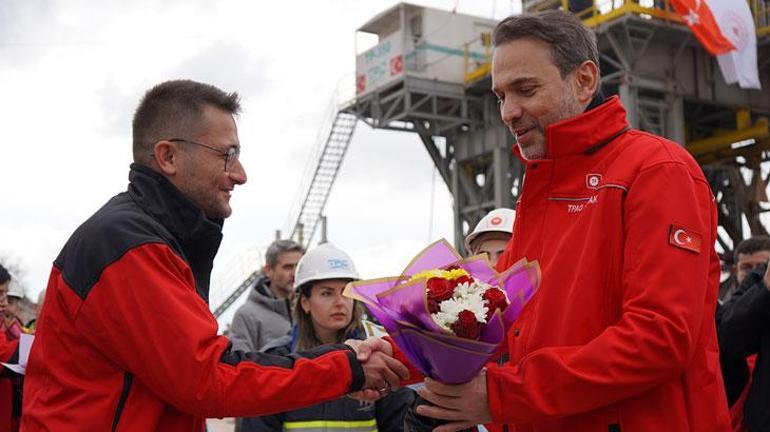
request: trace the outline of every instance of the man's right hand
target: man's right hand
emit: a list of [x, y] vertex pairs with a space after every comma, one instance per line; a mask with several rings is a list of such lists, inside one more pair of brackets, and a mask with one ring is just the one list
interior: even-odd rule
[[402, 363], [391, 357], [392, 351], [389, 343], [379, 338], [370, 338], [365, 341], [346, 341], [356, 352], [365, 374], [365, 382], [362, 390], [350, 396], [357, 399], [371, 401], [376, 400], [389, 392], [398, 388], [401, 380], [409, 379], [409, 371]]

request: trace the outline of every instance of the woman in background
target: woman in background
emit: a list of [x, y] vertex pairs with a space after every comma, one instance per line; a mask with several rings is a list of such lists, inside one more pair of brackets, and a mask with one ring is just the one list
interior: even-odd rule
[[[306, 253], [298, 263], [295, 279], [295, 287], [298, 291], [294, 301], [294, 316], [296, 325], [290, 343], [267, 351], [275, 353], [301, 351], [327, 344], [341, 343], [350, 338], [364, 338], [361, 322], [362, 309], [359, 303], [342, 295], [346, 284], [360, 278], [348, 254], [328, 243], [325, 243]], [[414, 398], [414, 391], [404, 388], [386, 395], [375, 403], [360, 402], [347, 397], [288, 412], [271, 416], [243, 419], [242, 432], [299, 430], [306, 431], [403, 431], [403, 415]]]

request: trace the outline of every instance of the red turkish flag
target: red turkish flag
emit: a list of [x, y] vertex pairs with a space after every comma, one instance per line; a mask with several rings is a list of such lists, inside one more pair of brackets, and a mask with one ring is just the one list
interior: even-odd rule
[[365, 90], [366, 90], [367, 83], [367, 79], [366, 75], [358, 75], [356, 79], [356, 93], [361, 93]]
[[672, 224], [669, 233], [669, 242], [672, 246], [698, 253], [701, 251], [702, 239], [701, 235], [690, 230], [682, 226]]
[[724, 35], [719, 25], [709, 4], [712, 1], [725, 1], [723, 0], [671, 0], [671, 4], [677, 14], [681, 16], [686, 25], [690, 28], [703, 47], [713, 56], [723, 54], [737, 49]]
[[399, 74], [403, 71], [403, 58], [401, 54], [390, 59], [390, 75], [393, 76]]

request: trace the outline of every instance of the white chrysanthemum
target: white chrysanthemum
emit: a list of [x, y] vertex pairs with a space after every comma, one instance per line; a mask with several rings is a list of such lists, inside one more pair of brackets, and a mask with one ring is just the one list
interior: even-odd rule
[[490, 286], [480, 281], [473, 280], [475, 281], [471, 283], [463, 283], [458, 285], [455, 289], [454, 293], [454, 297], [464, 298], [470, 296], [483, 296], [483, 294]]
[[469, 310], [473, 312], [478, 322], [482, 323], [486, 322], [485, 318], [488, 310], [482, 297], [481, 293], [475, 293], [464, 298], [459, 302], [463, 305], [463, 309]]
[[463, 283], [456, 287], [452, 298], [446, 300], [439, 303], [440, 311], [431, 316], [437, 324], [443, 328], [451, 331], [451, 326], [458, 318], [460, 312], [467, 310], [473, 312], [478, 322], [482, 323], [486, 323], [486, 315], [488, 310], [482, 296], [486, 289], [483, 283]]
[[443, 301], [439, 304], [440, 310], [439, 312], [432, 314], [434, 321], [440, 326], [448, 330], [450, 329], [451, 324], [457, 320], [459, 314], [464, 308], [462, 304], [454, 298], [451, 298]]

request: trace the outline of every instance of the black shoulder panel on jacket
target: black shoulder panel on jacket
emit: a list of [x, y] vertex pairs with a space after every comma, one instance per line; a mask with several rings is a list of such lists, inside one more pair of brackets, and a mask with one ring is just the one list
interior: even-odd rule
[[114, 197], [76, 230], [65, 245], [54, 264], [60, 270], [65, 281], [77, 294], [81, 299], [85, 300], [92, 287], [96, 284], [105, 268], [122, 257], [128, 251], [143, 244], [162, 243], [169, 245], [176, 253], [181, 255], [181, 250], [175, 239], [163, 226], [148, 215], [132, 200], [128, 193], [124, 192]]

